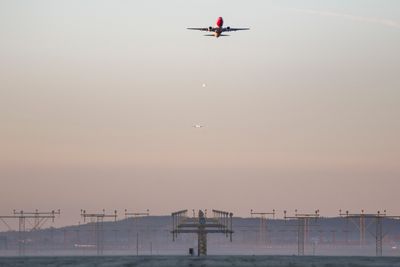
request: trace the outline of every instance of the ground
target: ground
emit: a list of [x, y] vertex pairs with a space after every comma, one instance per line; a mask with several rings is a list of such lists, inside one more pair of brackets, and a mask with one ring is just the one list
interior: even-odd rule
[[210, 266], [263, 266], [286, 267], [337, 267], [341, 266], [350, 267], [400, 267], [400, 258], [392, 257], [323, 257], [318, 256], [314, 257], [310, 256], [301, 257], [295, 256], [214, 256], [200, 257], [178, 256], [141, 256], [137, 257], [131, 256], [115, 256], [93, 257], [69, 257], [4, 257], [0, 258], [0, 267], [9, 267], [27, 266], [31, 267], [48, 266], [55, 266], [59, 267], [70, 266], [86, 267], [91, 266], [113, 267], [120, 266], [128, 267], [133, 266], [143, 267], [158, 266], [172, 266], [176, 267], [181, 266], [205, 267]]

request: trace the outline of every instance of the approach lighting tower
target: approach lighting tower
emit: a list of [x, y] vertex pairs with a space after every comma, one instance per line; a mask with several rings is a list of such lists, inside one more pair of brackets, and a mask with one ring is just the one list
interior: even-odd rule
[[366, 225], [366, 218], [371, 214], [365, 214], [363, 209], [362, 208], [361, 213], [351, 214], [347, 211], [344, 213], [342, 213], [342, 210], [339, 210], [339, 216], [348, 218], [357, 228], [359, 231], [359, 243], [360, 247], [365, 245], [366, 241], [366, 231], [369, 225]]
[[150, 214], [149, 209], [146, 210], [146, 212], [128, 212], [126, 208], [125, 211], [125, 218], [129, 218], [129, 217], [133, 218], [133, 222], [135, 223], [136, 233], [136, 256], [140, 255], [139, 254], [139, 236], [138, 223], [138, 219], [141, 217], [145, 216], [149, 216]]
[[234, 232], [232, 228], [233, 213], [217, 210], [212, 210], [213, 214], [213, 218], [207, 218], [205, 213], [201, 210], [198, 211], [198, 217], [195, 217], [195, 213], [191, 219], [187, 215], [187, 210], [183, 210], [176, 212], [172, 213], [172, 228], [173, 242], [179, 233], [193, 233], [197, 234], [198, 238], [198, 256], [203, 256], [207, 255], [207, 234], [214, 233], [221, 233], [226, 235], [226, 237], [230, 236], [230, 240], [232, 243], [232, 235]]
[[104, 249], [104, 232], [103, 225], [104, 219], [111, 218], [113, 218], [115, 222], [116, 221], [117, 215], [117, 210], [115, 210], [113, 214], [106, 214], [104, 208], [102, 212], [103, 213], [87, 213], [86, 210], [81, 210], [81, 218], [82, 216], [85, 223], [87, 218], [89, 218], [91, 222], [93, 222], [95, 227], [95, 231], [94, 229], [96, 242], [97, 255], [103, 255]]
[[[386, 217], [386, 219], [400, 219], [400, 216], [387, 215], [385, 209], [383, 212], [377, 211], [377, 213], [368, 214], [364, 213], [363, 209], [361, 213], [350, 213], [347, 210], [344, 214], [340, 209], [339, 211], [339, 215], [346, 218], [350, 219], [356, 226], [358, 226], [355, 220], [360, 220], [360, 245], [365, 243], [365, 232], [368, 228], [369, 224], [365, 226], [365, 220], [369, 218], [374, 220], [375, 224], [375, 234], [371, 233], [372, 236], [374, 236], [376, 245], [376, 256], [380, 257], [382, 256], [383, 238], [387, 233], [383, 233], [383, 221]], [[362, 224], [364, 226], [361, 228]]]
[[[11, 232], [12, 228], [7, 222], [7, 219], [18, 219], [19, 228], [18, 229], [18, 256], [24, 256], [25, 254], [26, 232], [26, 222], [30, 222], [28, 223], [33, 227], [28, 231], [32, 231], [40, 229], [50, 218], [54, 224], [55, 217], [60, 214], [60, 210], [47, 212], [39, 212], [37, 209], [33, 212], [25, 212], [22, 210], [18, 211], [14, 210], [13, 211], [12, 215], [4, 216], [0, 216], [0, 220], [5, 224]], [[33, 223], [30, 221], [33, 220]]]
[[259, 240], [261, 243], [261, 245], [264, 241], [267, 246], [268, 244], [268, 238], [267, 234], [268, 228], [267, 223], [267, 219], [269, 215], [272, 215], [272, 218], [275, 219], [275, 210], [274, 208], [272, 212], [254, 212], [252, 208], [250, 211], [251, 217], [253, 217], [253, 215], [258, 215], [260, 219], [259, 232]]
[[319, 210], [317, 210], [313, 213], [298, 213], [297, 208], [295, 211], [295, 215], [293, 216], [288, 216], [286, 215], [287, 213], [285, 209], [284, 214], [284, 219], [292, 219], [297, 220], [297, 232], [298, 238], [297, 236], [298, 246], [298, 255], [300, 256], [304, 256], [304, 252], [306, 240], [308, 239], [308, 233], [310, 225], [309, 224], [310, 219], [314, 219], [315, 221], [320, 217]]

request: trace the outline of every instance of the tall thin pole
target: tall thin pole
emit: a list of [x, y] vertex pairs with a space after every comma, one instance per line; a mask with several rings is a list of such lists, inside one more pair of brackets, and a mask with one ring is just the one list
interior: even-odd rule
[[25, 253], [25, 218], [22, 214], [22, 210], [21, 212], [21, 216], [19, 218], [19, 247], [19, 256], [23, 256]]
[[306, 218], [299, 218], [298, 221], [298, 255], [300, 256], [304, 256], [305, 237], [305, 224]]
[[376, 256], [381, 257], [382, 255], [382, 241], [383, 237], [382, 228], [382, 217], [378, 215], [376, 218], [376, 252]]
[[136, 256], [140, 255], [139, 254], [139, 232], [137, 232], [136, 237]]

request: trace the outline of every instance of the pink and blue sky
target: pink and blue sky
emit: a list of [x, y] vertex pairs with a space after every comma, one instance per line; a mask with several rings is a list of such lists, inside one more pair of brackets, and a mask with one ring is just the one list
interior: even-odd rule
[[[399, 213], [398, 190], [400, 183], [400, 2], [395, 0], [297, 1], [198, 1], [188, 0], [156, 1], [93, 1], [28, 1], [0, 0], [0, 214], [7, 215], [14, 209], [62, 209], [59, 224], [78, 223], [80, 208], [94, 211], [103, 209], [141, 211], [149, 209], [152, 214], [166, 214], [184, 208], [214, 208], [234, 211], [237, 216], [249, 216], [250, 209], [261, 211], [299, 209], [305, 211], [320, 209], [323, 216], [336, 216], [339, 209], [376, 211], [386, 209], [391, 213]], [[225, 26], [250, 27], [250, 31], [232, 33], [230, 37], [218, 38], [204, 37], [202, 32], [187, 31], [185, 27], [213, 27], [217, 16], [224, 16]], [[200, 129], [192, 128], [194, 124], [206, 125]]]

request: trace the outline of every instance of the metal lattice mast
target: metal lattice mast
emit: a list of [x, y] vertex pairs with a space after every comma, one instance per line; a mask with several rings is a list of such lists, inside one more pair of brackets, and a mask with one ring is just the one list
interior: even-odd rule
[[233, 231], [232, 229], [233, 213], [217, 210], [212, 210], [213, 214], [213, 218], [207, 218], [206, 209], [203, 213], [202, 209], [198, 211], [198, 217], [195, 217], [195, 212], [192, 218], [187, 217], [187, 210], [180, 210], [182, 211], [175, 212], [171, 214], [172, 218], [172, 229], [173, 241], [175, 241], [177, 237], [178, 233], [192, 233], [197, 234], [198, 238], [198, 255], [203, 256], [207, 255], [207, 235], [211, 233], [221, 233], [226, 235], [226, 237], [230, 236], [230, 241], [232, 241], [232, 237]]
[[198, 215], [199, 217], [199, 223], [198, 230], [197, 235], [198, 233], [198, 255], [207, 255], [207, 235], [206, 228], [205, 224], [206, 224], [205, 214], [200, 210]]
[[[387, 214], [383, 214], [382, 216], [378, 210], [378, 213], [375, 219], [376, 219], [376, 233], [375, 237], [376, 241], [376, 256], [382, 256], [382, 242], [383, 238], [382, 225], [382, 218]], [[386, 211], [384, 212], [386, 213]]]

